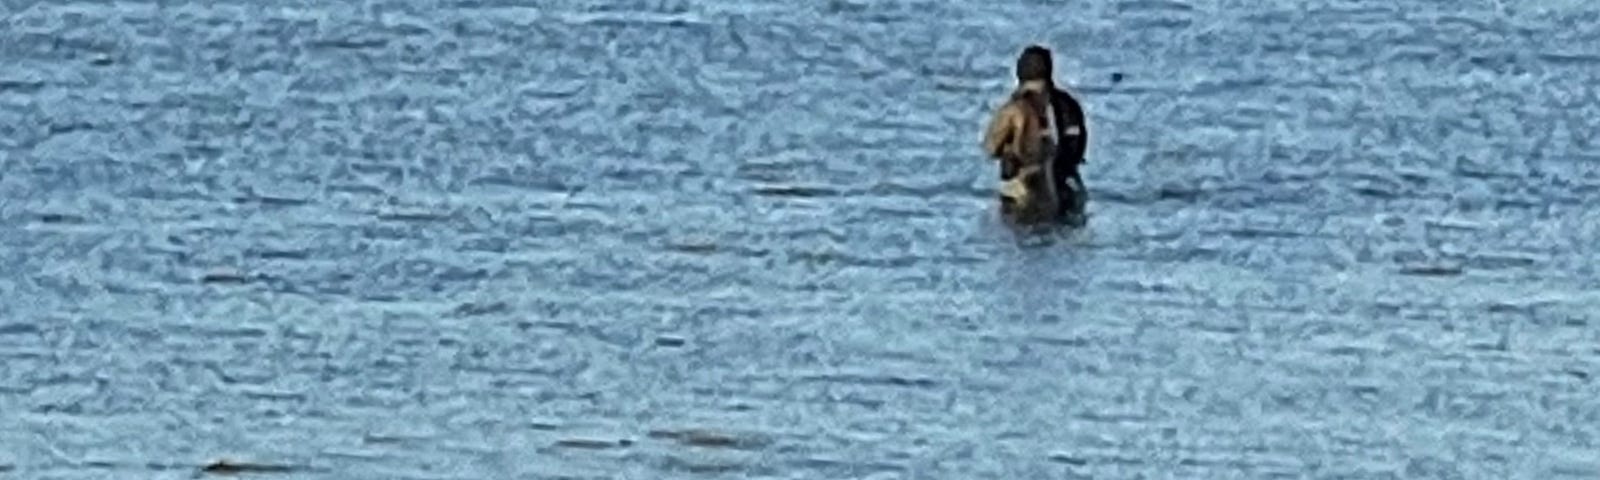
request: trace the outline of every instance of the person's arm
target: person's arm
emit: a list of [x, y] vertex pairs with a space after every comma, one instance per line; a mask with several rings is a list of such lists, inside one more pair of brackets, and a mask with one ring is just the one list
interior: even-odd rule
[[999, 159], [1002, 155], [1002, 151], [1012, 140], [1017, 128], [1018, 112], [1015, 104], [1008, 103], [997, 110], [992, 118], [984, 138], [984, 150], [992, 158]]
[[1058, 98], [1062, 99], [1066, 117], [1062, 127], [1062, 147], [1067, 149], [1071, 156], [1080, 163], [1086, 163], [1084, 156], [1088, 142], [1088, 134], [1085, 116], [1080, 103], [1068, 93], [1058, 90]]

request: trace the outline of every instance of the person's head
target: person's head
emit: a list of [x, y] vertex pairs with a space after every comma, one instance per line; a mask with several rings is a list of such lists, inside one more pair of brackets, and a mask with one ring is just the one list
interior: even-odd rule
[[1040, 45], [1030, 45], [1023, 50], [1016, 61], [1016, 77], [1019, 82], [1040, 81], [1051, 83], [1053, 66], [1050, 50]]

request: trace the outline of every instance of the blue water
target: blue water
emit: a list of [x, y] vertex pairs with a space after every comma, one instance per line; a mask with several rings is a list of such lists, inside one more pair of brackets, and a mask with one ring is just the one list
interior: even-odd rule
[[[1002, 2], [468, 1], [261, 2], [6, 2], [0, 9], [0, 366], [0, 475], [9, 478], [193, 478], [220, 461], [273, 478], [804, 478], [1600, 478], [1600, 212], [1592, 206], [1600, 188], [1600, 3], [1584, 1]], [[1082, 100], [1090, 118], [1090, 221], [1081, 229], [1019, 233], [994, 216], [995, 167], [979, 153], [980, 128], [1010, 87], [1012, 56], [1035, 40], [1056, 49], [1057, 80]]]

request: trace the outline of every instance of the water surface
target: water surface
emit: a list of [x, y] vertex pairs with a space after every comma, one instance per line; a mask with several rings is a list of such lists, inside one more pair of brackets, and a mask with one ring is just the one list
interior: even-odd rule
[[[7, 2], [0, 16], [0, 271], [0, 461], [0, 471], [21, 478], [186, 478], [236, 467], [289, 478], [1600, 478], [1600, 328], [1597, 322], [1600, 167], [1600, 3], [1571, 1], [1487, 2], [978, 2], [484, 1], [220, 2]], [[1091, 122], [1089, 225], [1076, 230], [1024, 235], [994, 217], [994, 166], [979, 155], [979, 129], [1009, 87], [1013, 54], [1034, 40], [1056, 48], [1057, 80], [1083, 100]]]

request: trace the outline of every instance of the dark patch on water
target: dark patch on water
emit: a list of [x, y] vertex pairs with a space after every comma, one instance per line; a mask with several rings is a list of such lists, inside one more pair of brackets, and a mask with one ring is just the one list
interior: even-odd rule
[[52, 213], [38, 214], [38, 221], [45, 224], [54, 224], [81, 225], [87, 223], [87, 219], [83, 216], [72, 214]]
[[378, 186], [360, 184], [338, 183], [332, 183], [327, 186], [327, 190], [337, 193], [347, 193], [365, 195], [382, 196], [387, 195], [387, 191]]
[[5, 324], [0, 324], [0, 336], [37, 334], [41, 333], [39, 326], [31, 323], [7, 323]]
[[[670, 243], [665, 246], [669, 250], [685, 253], [696, 254], [702, 254], [700, 255], [715, 253], [724, 249], [715, 243], [709, 242], [703, 243]], [[764, 255], [765, 251], [759, 252], [752, 251], [750, 256], [757, 256]]]
[[9, 93], [11, 92], [23, 94], [33, 94], [46, 86], [46, 82], [40, 81], [0, 80], [0, 93]]
[[556, 440], [555, 446], [565, 448], [574, 449], [597, 450], [605, 450], [623, 448], [629, 447], [633, 445], [633, 441], [626, 439], [613, 440], [605, 439], [575, 438]]
[[246, 256], [266, 260], [306, 260], [310, 258], [312, 254], [310, 250], [284, 250], [262, 249], [251, 249], [246, 252]]
[[293, 473], [297, 470], [291, 466], [259, 463], [241, 462], [226, 460], [220, 460], [201, 466], [200, 472], [205, 474], [218, 475], [263, 474], [282, 474]]
[[927, 378], [916, 378], [891, 375], [834, 374], [825, 374], [823, 375], [809, 375], [800, 377], [800, 381], [813, 382], [822, 382], [900, 387], [923, 388], [933, 388], [940, 385], [939, 381]]
[[1445, 277], [1462, 275], [1466, 270], [1462, 267], [1457, 265], [1441, 264], [1417, 264], [1415, 265], [1407, 265], [1400, 268], [1398, 272], [1403, 275], [1407, 275], [1433, 277]]
[[243, 284], [251, 282], [255, 278], [248, 274], [239, 271], [229, 270], [215, 270], [203, 274], [199, 279], [201, 283], [208, 284]]
[[1234, 229], [1229, 229], [1222, 232], [1231, 237], [1243, 240], [1277, 239], [1281, 240], [1290, 239], [1295, 239], [1308, 236], [1306, 234], [1288, 230], [1283, 230], [1260, 228], [1238, 228]]
[[303, 206], [311, 203], [311, 200], [282, 197], [252, 195], [243, 197], [237, 197], [234, 199], [235, 203], [246, 204], [257, 204], [270, 207], [288, 207]]
[[456, 316], [468, 317], [507, 313], [513, 311], [507, 302], [493, 302], [484, 304], [480, 303], [468, 302], [460, 305], [452, 310], [452, 314]]
[[758, 449], [769, 444], [769, 440], [748, 434], [736, 434], [706, 429], [695, 429], [675, 430], [657, 429], [648, 432], [648, 436], [655, 439], [672, 440], [684, 446], [749, 450]]
[[1543, 62], [1564, 66], [1569, 65], [1583, 66], [1590, 65], [1600, 65], [1600, 54], [1572, 53], [1539, 53], [1538, 58]]
[[315, 49], [356, 50], [379, 49], [386, 47], [389, 42], [387, 39], [377, 38], [341, 38], [339, 39], [313, 40], [306, 43], [306, 46]]
[[1174, 186], [1163, 186], [1156, 191], [1155, 198], [1160, 201], [1169, 201], [1173, 200], [1187, 202], [1193, 202], [1201, 199], [1205, 193], [1203, 189]]
[[424, 212], [414, 212], [412, 213], [397, 213], [377, 214], [376, 218], [381, 221], [388, 221], [410, 223], [425, 223], [444, 222], [450, 220], [451, 216], [448, 214]]
[[777, 185], [764, 185], [751, 188], [752, 193], [762, 196], [806, 198], [830, 197], [839, 196], [841, 192], [835, 188], [823, 186]]

